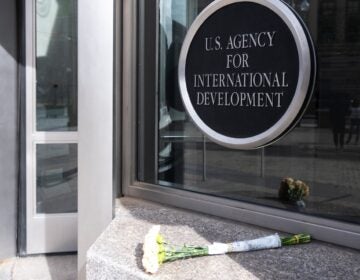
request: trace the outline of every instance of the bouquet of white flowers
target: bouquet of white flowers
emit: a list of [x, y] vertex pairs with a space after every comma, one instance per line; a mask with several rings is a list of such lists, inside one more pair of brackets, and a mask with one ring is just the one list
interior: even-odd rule
[[142, 262], [145, 271], [152, 274], [157, 272], [162, 263], [193, 257], [223, 254], [235, 252], [241, 252], [265, 249], [278, 248], [282, 246], [306, 243], [310, 242], [311, 238], [309, 234], [299, 234], [288, 237], [281, 237], [277, 234], [272, 235], [252, 240], [240, 241], [229, 243], [218, 243], [216, 242], [212, 244], [204, 246], [190, 246], [192, 245], [175, 246], [167, 243], [160, 234], [160, 226], [156, 225], [151, 228], [145, 237], [143, 248], [143, 253], [144, 251]]

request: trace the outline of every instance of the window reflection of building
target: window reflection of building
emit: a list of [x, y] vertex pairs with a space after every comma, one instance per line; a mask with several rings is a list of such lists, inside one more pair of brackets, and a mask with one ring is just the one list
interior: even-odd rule
[[42, 131], [76, 131], [77, 125], [77, 35], [76, 0], [36, 0], [36, 59], [37, 115], [37, 130]]
[[249, 151], [236, 151], [221, 147], [204, 138], [184, 113], [179, 97], [176, 70], [180, 48], [187, 29], [197, 15], [212, 1], [208, 0], [162, 0], [160, 9], [159, 52], [159, 100], [158, 183], [162, 185], [191, 190], [214, 195], [288, 209], [295, 211], [291, 206], [279, 204], [276, 198], [278, 184], [285, 175], [301, 179], [309, 183], [313, 192], [307, 203], [306, 213], [358, 223], [360, 210], [357, 204], [352, 204], [352, 200], [358, 201], [356, 182], [346, 174], [350, 172], [358, 173], [359, 168], [357, 138], [357, 128], [354, 123], [352, 140], [349, 135], [350, 129], [350, 106], [354, 101], [360, 90], [360, 55], [358, 25], [360, 1], [350, 0], [321, 0], [317, 1], [291, 0], [286, 1], [303, 20], [309, 31], [316, 48], [318, 69], [316, 85], [313, 96], [302, 119], [294, 130], [279, 141], [261, 150]]
[[318, 21], [318, 26], [319, 30], [318, 41], [319, 84], [321, 100], [318, 111], [322, 112], [320, 116], [320, 125], [324, 127], [331, 126], [328, 113], [331, 106], [331, 97], [338, 94], [344, 98], [354, 99], [359, 94], [360, 86], [358, 77], [360, 72], [360, 49], [358, 44], [360, 36], [360, 2], [356, 0], [319, 0]]

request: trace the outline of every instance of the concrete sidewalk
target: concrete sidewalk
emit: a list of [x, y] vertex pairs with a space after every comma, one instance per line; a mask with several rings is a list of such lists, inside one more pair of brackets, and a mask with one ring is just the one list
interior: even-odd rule
[[[88, 256], [87, 270], [88, 280], [157, 279], [181, 280], [185, 279], [220, 280], [232, 279], [251, 280], [279, 280], [306, 279], [322, 280], [334, 279], [345, 280], [360, 280], [360, 251], [346, 248], [318, 241], [314, 241], [309, 244], [252, 252], [190, 259], [164, 264], [156, 275], [152, 276], [144, 273], [141, 263], [143, 238], [150, 227], [155, 224], [161, 224], [161, 232], [166, 239], [176, 244], [207, 244], [214, 241], [229, 242], [238, 239], [251, 239], [275, 233], [274, 231], [246, 224], [149, 202], [130, 198], [122, 198], [117, 208], [116, 217], [107, 229], [99, 238], [89, 251]], [[0, 280], [77, 280], [77, 255], [42, 255], [23, 258], [16, 258], [0, 261]]]
[[13, 258], [4, 260], [0, 260], [0, 280], [73, 280], [77, 279], [77, 257], [76, 253], [71, 255], [49, 255], [45, 256], [43, 255], [21, 258]]

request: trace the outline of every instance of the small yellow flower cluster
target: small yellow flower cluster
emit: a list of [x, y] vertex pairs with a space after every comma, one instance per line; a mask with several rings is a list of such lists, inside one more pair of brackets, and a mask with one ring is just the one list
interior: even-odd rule
[[279, 196], [279, 199], [286, 201], [297, 201], [301, 200], [306, 197], [309, 196], [310, 190], [308, 185], [302, 181], [300, 180], [295, 180], [290, 177], [288, 177], [283, 179], [280, 185], [278, 196]]

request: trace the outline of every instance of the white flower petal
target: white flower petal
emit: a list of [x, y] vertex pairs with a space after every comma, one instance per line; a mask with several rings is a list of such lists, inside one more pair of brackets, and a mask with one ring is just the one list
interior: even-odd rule
[[159, 233], [160, 229], [160, 225], [157, 225], [152, 227], [146, 235], [145, 238], [143, 248], [144, 255], [143, 256], [142, 263], [144, 268], [146, 272], [151, 273], [156, 273], [159, 268], [159, 261], [158, 259], [159, 247], [157, 243], [157, 237]]

